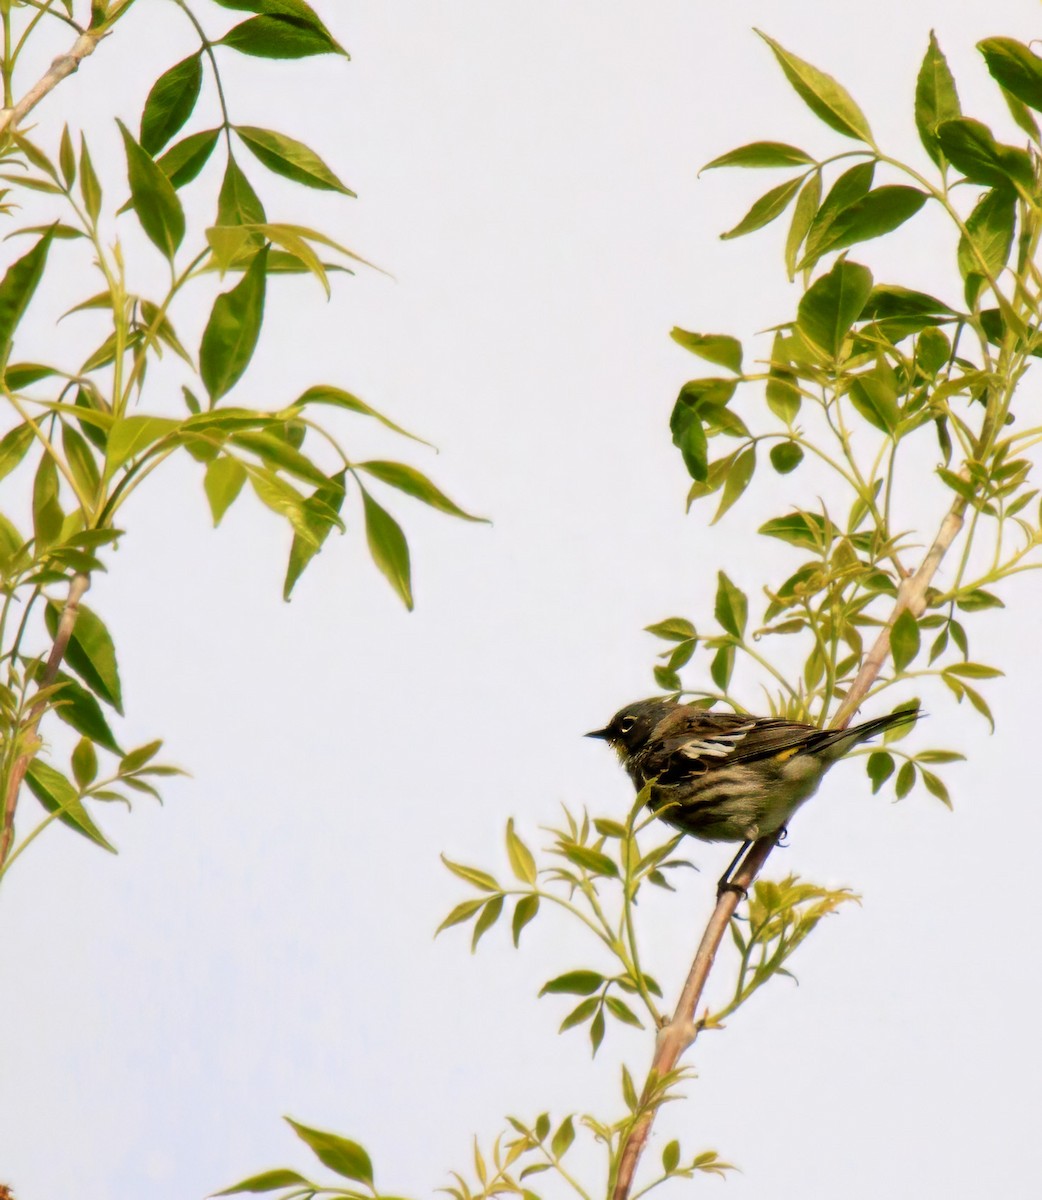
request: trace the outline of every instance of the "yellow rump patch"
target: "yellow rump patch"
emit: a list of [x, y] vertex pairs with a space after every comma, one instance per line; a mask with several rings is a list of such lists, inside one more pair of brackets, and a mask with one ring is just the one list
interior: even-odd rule
[[804, 748], [800, 745], [785, 749], [775, 756], [775, 760], [781, 762], [787, 761], [802, 750]]

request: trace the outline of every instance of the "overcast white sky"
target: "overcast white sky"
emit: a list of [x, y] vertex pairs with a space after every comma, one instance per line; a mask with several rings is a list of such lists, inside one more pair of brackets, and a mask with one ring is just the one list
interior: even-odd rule
[[[159, 735], [194, 778], [168, 786], [166, 806], [102, 814], [118, 859], [59, 829], [24, 856], [4, 888], [0, 1074], [0, 1176], [22, 1200], [190, 1200], [267, 1166], [312, 1166], [279, 1114], [350, 1135], [370, 1148], [385, 1192], [426, 1196], [469, 1163], [471, 1136], [494, 1136], [505, 1113], [617, 1112], [618, 1050], [643, 1074], [649, 1036], [615, 1029], [592, 1066], [584, 1033], [555, 1034], [565, 1005], [535, 996], [544, 979], [571, 965], [600, 966], [595, 950], [549, 919], [532, 927], [519, 954], [496, 929], [472, 960], [459, 930], [432, 941], [433, 927], [466, 890], [439, 865], [438, 852], [500, 871], [507, 817], [532, 841], [565, 803], [623, 815], [631, 790], [609, 753], [579, 735], [651, 688], [654, 645], [642, 626], [676, 613], [708, 624], [718, 568], [750, 588], [792, 560], [751, 540], [763, 517], [814, 495], [813, 476], [776, 479], [711, 531], [704, 511], [684, 516], [687, 480], [666, 425], [677, 387], [700, 368], [667, 337], [672, 324], [749, 335], [791, 314], [797, 292], [783, 281], [780, 226], [733, 244], [717, 241], [767, 185], [761, 173], [695, 173], [715, 154], [761, 136], [834, 151], [842, 141], [809, 116], [752, 30], [755, 25], [846, 83], [885, 145], [920, 162], [910, 100], [929, 29], [936, 28], [969, 114], [999, 121], [1003, 108], [973, 45], [985, 35], [1037, 36], [1042, 14], [1030, 0], [839, 5], [821, 0], [505, 3], [486, 0], [329, 0], [316, 6], [353, 57], [273, 65], [226, 56], [235, 119], [288, 131], [314, 145], [360, 197], [355, 202], [289, 189], [255, 168], [271, 215], [306, 217], [394, 273], [344, 280], [327, 306], [309, 281], [275, 281], [265, 341], [234, 401], [274, 408], [321, 381], [348, 387], [440, 446], [438, 457], [346, 420], [340, 427], [356, 456], [407, 457], [493, 527], [466, 525], [392, 498], [413, 544], [417, 612], [406, 614], [367, 560], [358, 511], [283, 605], [284, 529], [248, 499], [212, 532], [196, 463], [170, 468], [128, 512], [129, 535], [89, 598], [117, 635], [128, 715], [121, 734], [130, 745]], [[998, 734], [939, 694], [930, 699], [929, 744], [965, 748], [970, 763], [950, 771], [955, 815], [918, 791], [900, 806], [871, 795], [860, 763], [838, 767], [770, 867], [860, 891], [864, 905], [826, 923], [793, 961], [801, 986], [778, 981], [696, 1050], [689, 1103], [671, 1109], [651, 1151], [678, 1135], [692, 1152], [713, 1147], [743, 1172], [686, 1186], [692, 1193], [811, 1200], [1034, 1195], [1041, 1107], [1033, 848], [1042, 832], [1037, 767], [1038, 587], [1026, 576], [998, 619], [977, 620], [977, 656], [1008, 671], [991, 688]], [[109, 177], [122, 168], [113, 112], [135, 127], [149, 81], [194, 45], [172, 5], [146, 4], [40, 111], [39, 140], [53, 146], [62, 120], [86, 126]], [[649, 908], [651, 968], [672, 998], [685, 973], [729, 849], [694, 846], [703, 873]], [[949, 244], [923, 227], [858, 255], [882, 276], [931, 290], [950, 288]], [[190, 343], [207, 315], [203, 309], [182, 318]], [[222, 30], [230, 14], [205, 5], [209, 30]], [[53, 350], [53, 327], [39, 323], [28, 335]]]

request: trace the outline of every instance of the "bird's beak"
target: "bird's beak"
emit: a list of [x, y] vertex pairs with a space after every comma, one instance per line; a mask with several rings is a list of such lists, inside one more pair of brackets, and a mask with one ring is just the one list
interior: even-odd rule
[[610, 740], [611, 735], [609, 730], [607, 728], [589, 732], [583, 736], [605, 740]]

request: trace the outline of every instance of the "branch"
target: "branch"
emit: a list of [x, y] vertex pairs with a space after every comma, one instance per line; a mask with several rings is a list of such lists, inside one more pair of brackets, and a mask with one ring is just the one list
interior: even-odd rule
[[[894, 608], [865, 659], [847, 695], [831, 723], [832, 728], [843, 728], [848, 724], [882, 669], [890, 650], [890, 636], [894, 623], [905, 608], [918, 618], [925, 608], [927, 591], [945, 555], [962, 528], [968, 500], [958, 496], [945, 517], [934, 541], [916, 572], [904, 580], [900, 586]], [[968, 472], [963, 472], [964, 478], [969, 479]]]
[[[22, 734], [24, 749], [17, 757], [12, 768], [4, 804], [2, 830], [0, 834], [0, 869], [6, 863], [14, 836], [14, 821], [19, 792], [28, 768], [38, 749], [36, 735], [40, 719], [46, 706], [46, 699], [39, 699], [31, 706]], [[90, 584], [89, 576], [78, 572], [70, 581], [68, 598], [62, 612], [40, 686], [41, 691], [53, 684], [71, 637], [79, 611], [79, 604]]]
[[27, 114], [52, 90], [62, 81], [77, 70], [81, 61], [93, 53], [100, 39], [107, 35], [108, 30], [91, 30], [80, 34], [68, 52], [55, 58], [45, 74], [13, 107], [0, 109], [0, 134], [16, 129]]
[[[776, 843], [776, 833], [754, 842], [731, 881], [736, 887], [721, 892], [703, 935], [672, 1019], [659, 1031], [652, 1063], [641, 1098], [642, 1106], [649, 1103], [657, 1081], [676, 1066], [683, 1053], [694, 1041], [698, 1032], [695, 1014], [718, 949], [739, 901], [740, 889], [747, 892]], [[648, 1138], [656, 1112], [656, 1107], [646, 1107], [631, 1129], [622, 1148], [612, 1200], [627, 1200], [639, 1159]]]
[[[672, 1020], [660, 1030], [651, 1066], [642, 1095], [642, 1104], [648, 1104], [629, 1132], [621, 1150], [613, 1200], [627, 1200], [641, 1153], [645, 1146], [657, 1110], [650, 1102], [656, 1081], [673, 1068], [698, 1035], [699, 1027], [694, 1017], [721, 942], [738, 903], [740, 891], [728, 889], [720, 894], [695, 956]], [[890, 631], [901, 612], [908, 608], [917, 618], [925, 607], [926, 593], [944, 557], [962, 528], [967, 501], [959, 496], [946, 515], [934, 541], [915, 573], [902, 581], [894, 608], [872, 647], [832, 723], [833, 728], [845, 728], [881, 671], [890, 650]], [[733, 878], [735, 887], [747, 892], [763, 867], [776, 842], [776, 834], [755, 841]]]

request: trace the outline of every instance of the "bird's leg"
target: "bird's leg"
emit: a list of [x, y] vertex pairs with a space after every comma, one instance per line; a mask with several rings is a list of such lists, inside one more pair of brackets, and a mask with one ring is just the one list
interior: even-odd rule
[[747, 898], [747, 890], [731, 882], [731, 877], [752, 842], [746, 839], [742, 844], [739, 850], [733, 858], [718, 882], [717, 889], [717, 900], [725, 891], [734, 891], [742, 899]]

